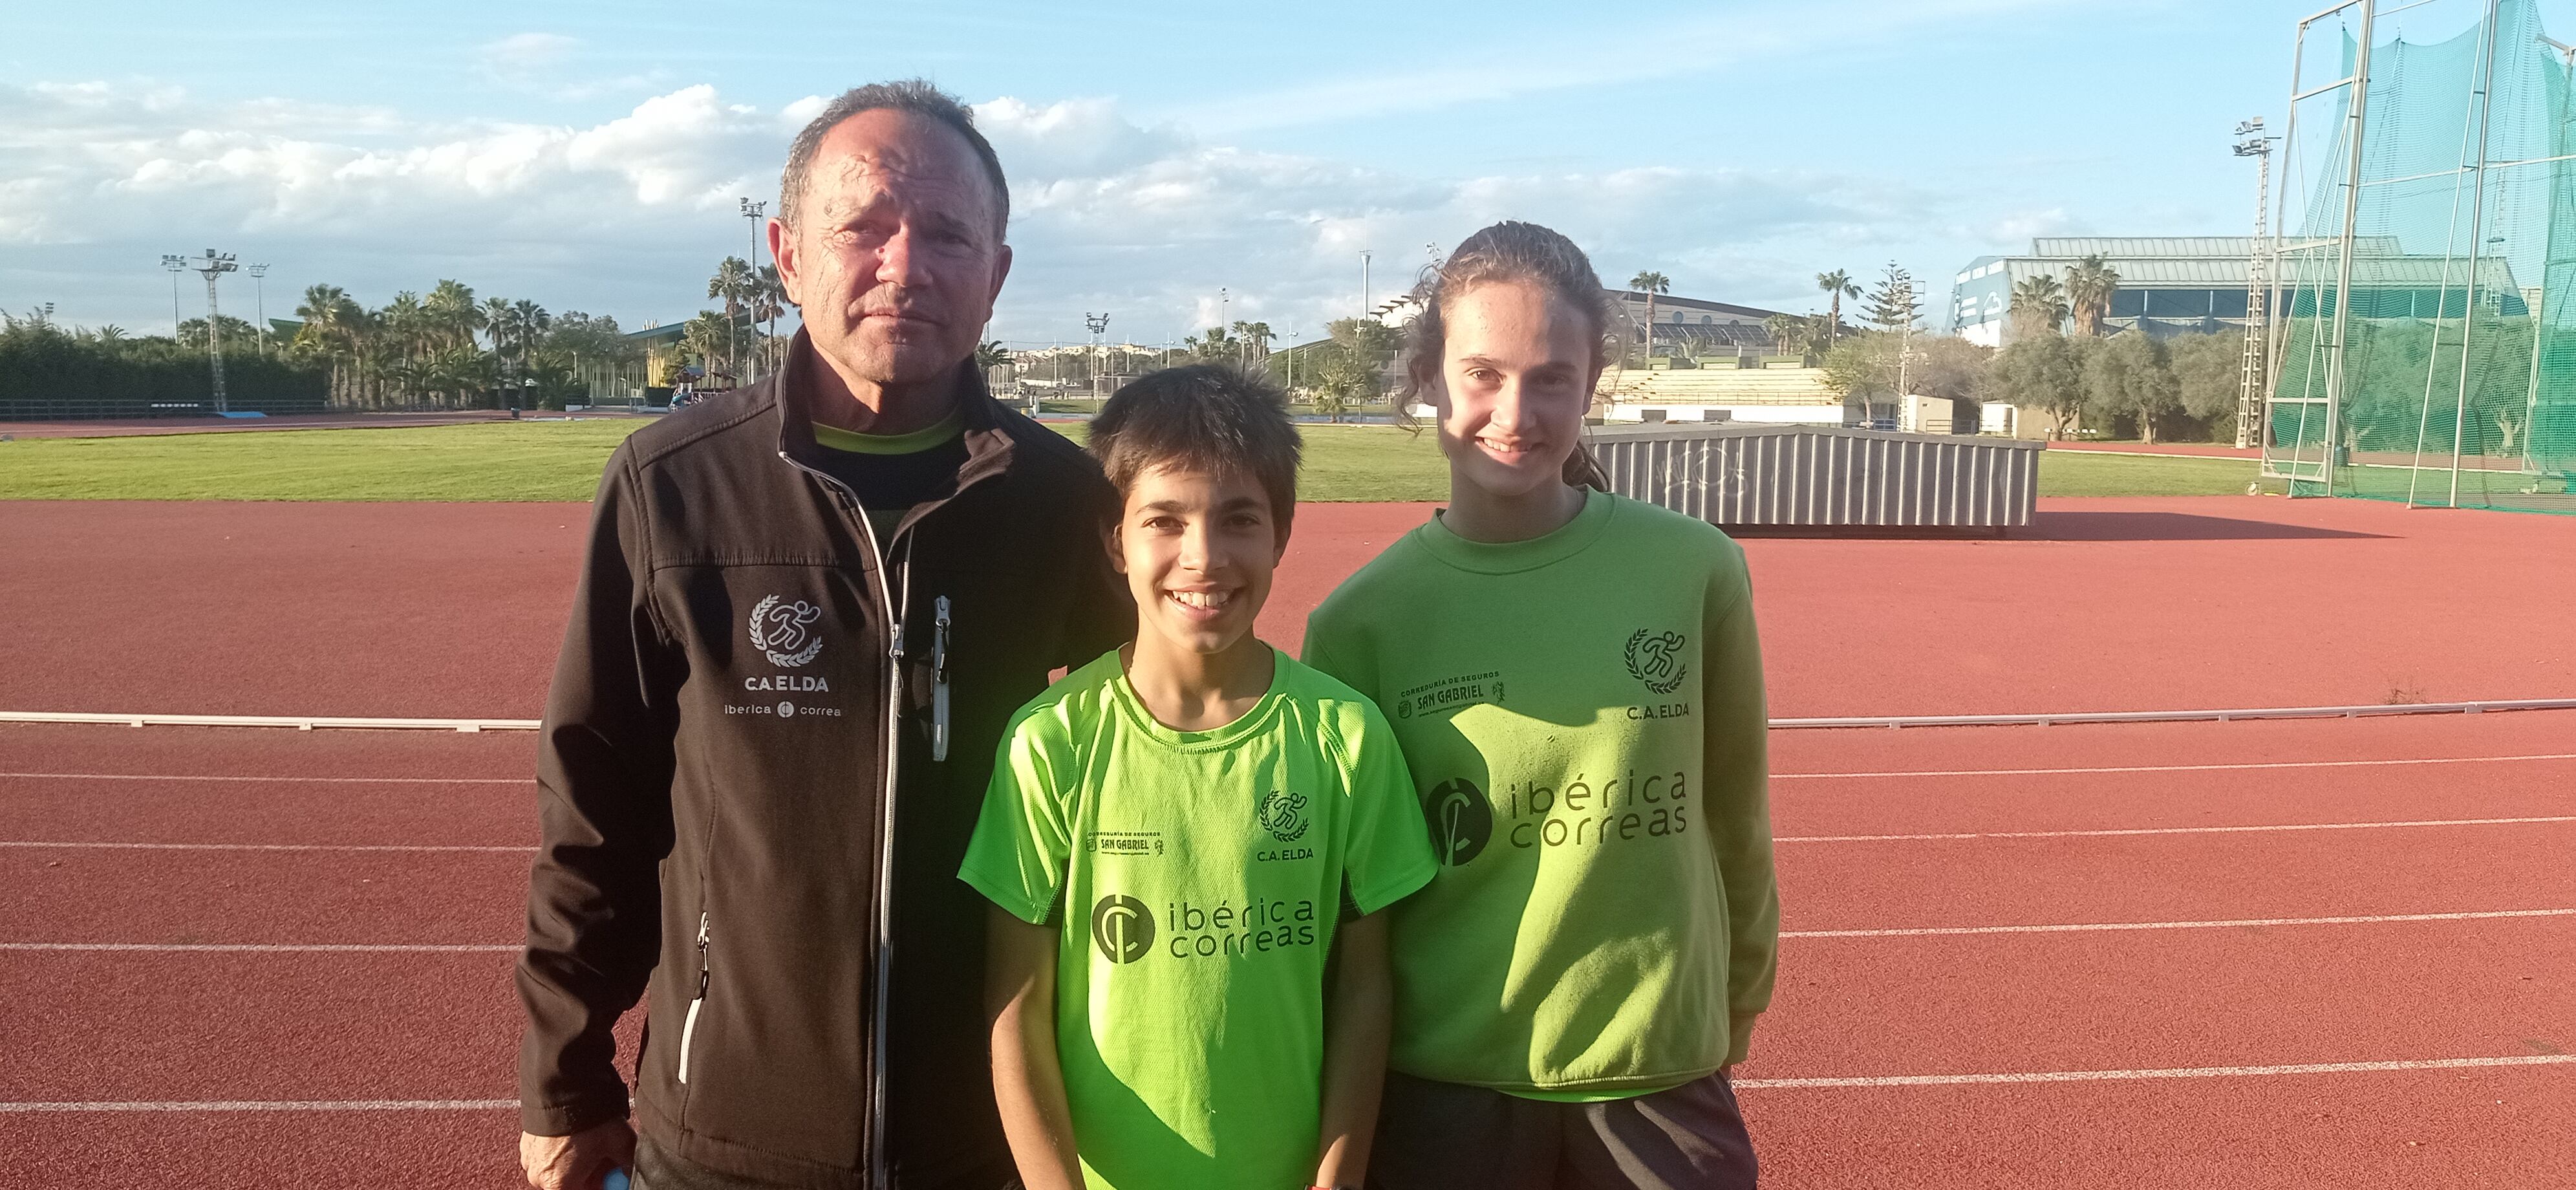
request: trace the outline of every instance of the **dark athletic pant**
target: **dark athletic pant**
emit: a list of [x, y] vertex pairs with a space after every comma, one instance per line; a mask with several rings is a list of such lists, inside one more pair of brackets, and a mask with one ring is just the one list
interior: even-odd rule
[[1716, 1074], [1671, 1090], [1625, 1100], [1591, 1103], [1561, 1103], [1524, 1099], [1483, 1088], [1424, 1080], [1389, 1071], [1367, 1179], [1369, 1190], [1747, 1190], [1756, 1185], [1757, 1164], [1734, 1094], [1724, 1075]]

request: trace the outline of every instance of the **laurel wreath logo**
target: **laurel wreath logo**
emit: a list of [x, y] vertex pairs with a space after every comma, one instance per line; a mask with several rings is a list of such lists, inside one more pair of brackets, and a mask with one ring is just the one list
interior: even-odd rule
[[760, 601], [749, 616], [749, 637], [754, 646], [761, 649], [771, 663], [784, 667], [797, 667], [808, 663], [818, 655], [823, 643], [821, 634], [809, 630], [822, 614], [819, 607], [801, 600], [782, 606], [782, 597], [774, 594]]
[[1302, 812], [1307, 800], [1304, 795], [1286, 791], [1274, 791], [1267, 795], [1258, 810], [1257, 817], [1260, 824], [1282, 843], [1295, 842], [1307, 832], [1308, 824]]
[[1687, 675], [1687, 667], [1680, 657], [1687, 641], [1680, 633], [1669, 631], [1654, 635], [1640, 628], [1628, 640], [1625, 647], [1625, 659], [1628, 672], [1655, 694], [1669, 694], [1679, 687]]

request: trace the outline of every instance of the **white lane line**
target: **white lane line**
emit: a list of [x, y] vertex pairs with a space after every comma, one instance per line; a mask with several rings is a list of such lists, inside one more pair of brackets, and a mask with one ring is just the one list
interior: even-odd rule
[[0, 951], [197, 953], [516, 953], [523, 948], [517, 944], [300, 944], [216, 943], [186, 944], [46, 942], [0, 942]]
[[518, 1100], [491, 1099], [487, 1100], [362, 1100], [340, 1101], [138, 1101], [0, 1102], [0, 1113], [281, 1112], [418, 1111], [484, 1111], [519, 1107]]
[[1772, 773], [1773, 780], [1913, 778], [1930, 777], [1980, 777], [2181, 772], [2246, 771], [2297, 769], [2320, 769], [2556, 761], [2576, 760], [2576, 753], [2555, 753], [2429, 758], [2115, 766], [1991, 769], [1862, 771], [1846, 772]]
[[1737, 1089], [1863, 1088], [2048, 1083], [2363, 1073], [2557, 1065], [2576, 1063], [2576, 1054], [2549, 1054], [2490, 1057], [2254, 1066], [1893, 1076], [1737, 1079], [1731, 1085]]
[[2143, 836], [2318, 831], [2504, 825], [2576, 823], [2576, 815], [2447, 820], [2422, 820], [2150, 828], [1812, 836], [1781, 836], [1774, 839], [1777, 844], [1814, 843], [1924, 841]]
[[2576, 908], [2550, 908], [2542, 909], [2332, 917], [2248, 919], [2193, 921], [2088, 923], [1797, 931], [1782, 931], [1778, 936], [1784, 939], [1871, 938], [2168, 930], [2313, 925], [2340, 925], [2531, 918], [2576, 917]]
[[389, 784], [473, 785], [481, 784], [512, 785], [534, 784], [534, 778], [465, 778], [278, 776], [186, 774], [62, 773], [58, 772], [0, 772], [0, 779], [136, 781], [176, 781], [266, 783]]
[[274, 852], [383, 852], [532, 854], [538, 849], [530, 846], [488, 845], [313, 844], [190, 843], [95, 841], [0, 840], [0, 848], [49, 850], [60, 849]]

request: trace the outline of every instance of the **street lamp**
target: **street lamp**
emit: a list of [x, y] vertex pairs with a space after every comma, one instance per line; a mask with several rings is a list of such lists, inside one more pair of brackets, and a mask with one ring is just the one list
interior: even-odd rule
[[246, 266], [245, 270], [254, 278], [258, 321], [254, 325], [259, 350], [264, 357], [266, 353], [265, 334], [269, 328], [264, 312], [264, 284], [261, 280], [270, 266], [265, 263], [256, 263]]

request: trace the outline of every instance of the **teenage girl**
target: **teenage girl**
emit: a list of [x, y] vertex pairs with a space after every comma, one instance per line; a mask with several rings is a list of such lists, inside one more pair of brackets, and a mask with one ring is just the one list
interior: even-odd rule
[[1728, 1079], [1772, 990], [1778, 915], [1766, 791], [1765, 698], [1742, 550], [1711, 524], [1610, 493], [1579, 438], [1608, 354], [1612, 313], [1586, 254], [1558, 232], [1507, 221], [1473, 234], [1415, 291], [1423, 311], [1408, 329], [1404, 401], [1429, 405], [1452, 476], [1449, 505], [1346, 581], [1310, 618], [1304, 659], [1378, 701], [1405, 750], [1442, 868], [1427, 889], [1390, 909], [1395, 1000], [1389, 1074], [1370, 1185], [1387, 1190], [1752, 1187], [1755, 1161]]

